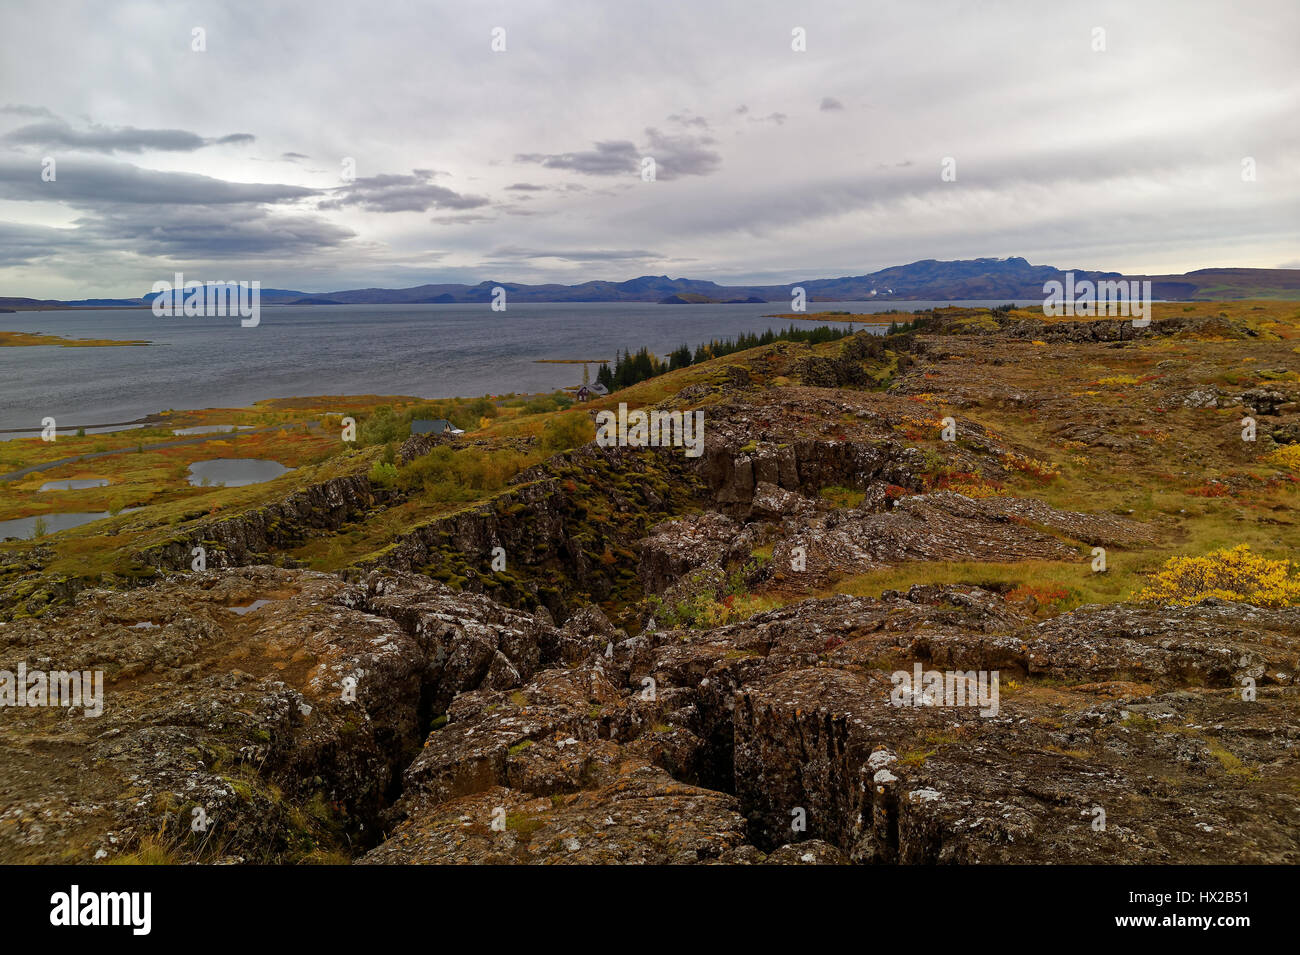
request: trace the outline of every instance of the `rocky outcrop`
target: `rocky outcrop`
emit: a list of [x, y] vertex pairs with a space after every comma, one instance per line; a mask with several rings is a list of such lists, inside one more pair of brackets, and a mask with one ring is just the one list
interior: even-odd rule
[[[3, 668], [98, 669], [106, 674], [103, 716], [43, 706], [9, 709], [0, 743], [0, 856], [6, 861], [113, 858], [146, 849], [179, 860], [297, 860], [366, 854], [367, 862], [986, 862], [1065, 861], [1294, 862], [1300, 860], [1300, 831], [1270, 821], [1291, 818], [1298, 773], [1289, 755], [1300, 730], [1294, 691], [1300, 666], [1300, 610], [1264, 610], [1210, 601], [1185, 609], [1093, 605], [1039, 623], [978, 587], [926, 586], [876, 599], [839, 596], [800, 603], [718, 629], [624, 634], [592, 607], [557, 628], [545, 612], [530, 615], [416, 576], [375, 574], [351, 585], [324, 574], [258, 567], [209, 572], [125, 593], [88, 590], [57, 620], [25, 621], [0, 627]], [[897, 676], [918, 668], [945, 673], [983, 671], [1000, 676], [995, 704], [895, 695]]]
[[164, 570], [188, 570], [193, 564], [193, 548], [201, 546], [206, 550], [206, 562], [209, 567], [228, 567], [269, 562], [273, 552], [302, 544], [311, 533], [338, 530], [343, 524], [364, 514], [376, 505], [376, 491], [363, 474], [352, 474], [305, 487], [280, 501], [230, 517], [199, 523], [169, 542], [144, 548], [137, 556], [142, 563]]
[[[637, 543], [662, 517], [696, 506], [705, 497], [702, 483], [679, 448], [600, 448], [594, 442], [519, 474], [513, 486], [490, 500], [414, 527], [378, 554], [358, 562], [354, 568], [362, 572], [377, 568], [422, 572], [468, 590], [490, 594], [496, 600], [531, 609], [542, 606], [561, 619], [587, 603], [603, 601], [636, 583], [631, 567], [617, 567], [611, 558], [621, 552], [630, 558]], [[494, 553], [505, 560], [504, 571], [492, 568]]]
[[1155, 540], [1152, 528], [1120, 517], [1064, 511], [1032, 499], [1012, 498], [973, 499], [948, 491], [891, 498], [882, 484], [871, 484], [859, 507], [837, 509], [765, 483], [758, 484], [747, 525], [712, 512], [658, 524], [641, 544], [640, 576], [646, 593], [664, 595], [684, 582], [697, 592], [704, 581], [694, 572], [711, 567], [719, 578], [742, 567], [760, 545], [769, 548], [770, 559], [748, 582], [798, 581], [813, 591], [840, 577], [907, 562], [954, 561], [1003, 563], [1026, 560], [1091, 561], [1091, 554], [1082, 545], [1130, 546]]
[[639, 546], [638, 576], [646, 593], [661, 594], [692, 570], [709, 565], [724, 567], [750, 557], [755, 541], [754, 532], [726, 516], [710, 511], [700, 515], [656, 525]]
[[[878, 482], [913, 487], [918, 483], [916, 475], [925, 468], [920, 451], [889, 440], [871, 443], [805, 440], [782, 446], [757, 446], [751, 451], [735, 451], [724, 445], [710, 446], [702, 460], [701, 473], [709, 488], [713, 502], [719, 509], [734, 516], [744, 517], [752, 513], [756, 491], [761, 483], [789, 491], [811, 493], [828, 486], [863, 488]], [[760, 509], [771, 510], [765, 499], [760, 499]]]
[[[1181, 316], [1151, 320], [1149, 325], [1135, 326], [1133, 318], [1106, 318], [1072, 321], [1048, 321], [1017, 319], [1003, 316], [994, 321], [994, 332], [1008, 337], [1057, 343], [1085, 344], [1089, 343], [1127, 341], [1169, 336], [1204, 336], [1240, 339], [1255, 337], [1259, 334], [1245, 323], [1223, 318]], [[979, 327], [963, 326], [961, 332], [977, 334], [987, 330]]]
[[[366, 861], [664, 861], [789, 861], [805, 844], [812, 861], [902, 862], [1079, 861], [1286, 861], [1300, 852], [1300, 833], [1239, 820], [1232, 807], [1247, 804], [1251, 819], [1276, 818], [1293, 799], [1294, 770], [1276, 764], [1299, 725], [1290, 694], [1300, 642], [1300, 611], [1250, 612], [1207, 605], [1178, 611], [1093, 606], [1037, 626], [990, 594], [973, 588], [929, 587], [877, 600], [846, 598], [812, 601], [713, 631], [645, 635], [624, 640], [576, 669], [541, 674], [518, 694], [482, 693], [459, 699], [407, 775], [403, 824]], [[892, 672], [915, 663], [941, 670], [998, 670], [1002, 681], [998, 712], [983, 717], [972, 708], [891, 705]], [[640, 800], [635, 831], [613, 797], [621, 790]], [[673, 830], [672, 813], [685, 810], [678, 832], [687, 851], [658, 852]], [[1252, 673], [1260, 698], [1243, 702], [1239, 680]], [[1236, 625], [1225, 634], [1214, 627], [1235, 612]], [[1170, 805], [1180, 806], [1180, 820], [1166, 824]], [[645, 783], [626, 782], [630, 767]]]
[[145, 846], [182, 858], [258, 861], [303, 859], [347, 852], [374, 842], [387, 809], [434, 716], [458, 695], [483, 687], [516, 688], [541, 668], [590, 654], [604, 642], [589, 614], [562, 631], [546, 621], [424, 579], [374, 577], [350, 587], [333, 575], [255, 567], [198, 574], [127, 592], [85, 590], [72, 608], [51, 619], [18, 621], [0, 627], [0, 670], [101, 672], [103, 714], [84, 717], [87, 707], [7, 707], [0, 742], [0, 861], [87, 861], [136, 851]]

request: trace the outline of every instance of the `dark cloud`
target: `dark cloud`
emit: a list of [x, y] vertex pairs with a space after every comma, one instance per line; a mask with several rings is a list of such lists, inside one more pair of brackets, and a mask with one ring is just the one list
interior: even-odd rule
[[491, 264], [506, 264], [517, 261], [544, 259], [557, 259], [579, 263], [619, 261], [657, 260], [663, 257], [658, 253], [646, 250], [586, 249], [535, 249], [515, 247], [502, 247], [490, 252]]
[[486, 215], [467, 213], [457, 215], [437, 216], [431, 217], [430, 221], [438, 224], [449, 225], [466, 225], [494, 221], [496, 217], [492, 215]]
[[44, 107], [19, 104], [18, 105], [10, 104], [0, 108], [0, 113], [4, 113], [32, 117], [54, 118], [54, 114], [48, 109]]
[[149, 170], [122, 163], [70, 158], [56, 163], [56, 181], [42, 182], [38, 161], [0, 158], [0, 198], [34, 201], [61, 201], [82, 207], [100, 207], [121, 204], [180, 204], [279, 203], [317, 195], [317, 190], [291, 185], [229, 182], [197, 174]]
[[125, 246], [138, 254], [180, 260], [229, 259], [255, 256], [284, 257], [309, 254], [339, 246], [355, 235], [353, 231], [312, 215], [273, 212], [260, 205], [246, 204], [233, 206], [188, 206], [152, 209], [140, 207], [123, 207], [106, 212], [95, 218], [83, 218], [77, 222], [79, 240], [98, 240], [106, 247]]
[[298, 257], [341, 246], [355, 235], [352, 231], [312, 215], [274, 212], [256, 204], [209, 206], [126, 206], [77, 219], [74, 228], [56, 228], [0, 221], [0, 268], [42, 259], [79, 255], [116, 255], [127, 249], [134, 255], [163, 258], [179, 262], [222, 259]]
[[835, 98], [827, 96], [822, 98], [819, 108], [822, 111], [836, 111], [845, 109], [842, 102]]
[[692, 126], [707, 130], [710, 128], [710, 124], [704, 117], [696, 115], [692, 115], [684, 113], [674, 113], [667, 117], [668, 121], [676, 123], [683, 126]]
[[624, 140], [596, 142], [594, 150], [555, 154], [519, 154], [514, 157], [517, 162], [536, 163], [546, 168], [570, 170], [589, 175], [622, 175], [634, 173], [639, 170], [641, 154], [633, 142]]
[[320, 203], [320, 209], [339, 209], [352, 206], [368, 211], [388, 213], [405, 212], [424, 212], [430, 209], [459, 210], [478, 208], [490, 204], [486, 197], [459, 194], [452, 189], [432, 184], [433, 172], [429, 170], [414, 170], [412, 175], [387, 174], [357, 179], [332, 191], [336, 197]]
[[24, 264], [56, 254], [65, 247], [68, 235], [76, 230], [57, 229], [42, 226], [0, 221], [0, 267]]
[[721, 162], [721, 155], [708, 147], [714, 142], [710, 137], [685, 134], [666, 134], [652, 127], [645, 129], [647, 145], [641, 150], [632, 141], [620, 140], [596, 142], [594, 150], [555, 154], [518, 154], [515, 161], [537, 163], [547, 168], [571, 170], [588, 175], [610, 176], [639, 174], [643, 155], [655, 159], [656, 179], [670, 180], [685, 175], [707, 175], [715, 171]]
[[190, 152], [212, 145], [222, 145], [254, 142], [255, 136], [245, 133], [238, 133], [210, 139], [185, 130], [173, 129], [138, 129], [134, 127], [112, 127], [92, 125], [84, 129], [76, 129], [61, 119], [51, 119], [44, 122], [34, 123], [12, 130], [3, 137], [4, 141], [16, 145], [35, 146], [44, 149], [71, 149], [103, 152], [140, 153], [148, 150], [180, 152]]
[[715, 141], [707, 136], [675, 135], [663, 134], [653, 128], [647, 128], [646, 133], [648, 144], [647, 153], [654, 157], [656, 165], [656, 178], [666, 180], [688, 175], [705, 176], [715, 172], [721, 163], [721, 155], [708, 147]]
[[506, 187], [506, 191], [527, 192], [539, 192], [546, 191], [546, 187], [525, 182], [518, 182]]
[[339, 246], [356, 234], [317, 215], [274, 208], [317, 195], [319, 191], [297, 186], [229, 182], [196, 174], [150, 170], [112, 161], [67, 159], [57, 162], [55, 181], [43, 182], [36, 160], [0, 159], [0, 199], [61, 202], [81, 213], [73, 228], [50, 229], [45, 227], [8, 224], [0, 237], [0, 259], [13, 263], [47, 255], [90, 253], [109, 256], [127, 250], [133, 255], [161, 257], [181, 261], [237, 258], [247, 256], [296, 257]]

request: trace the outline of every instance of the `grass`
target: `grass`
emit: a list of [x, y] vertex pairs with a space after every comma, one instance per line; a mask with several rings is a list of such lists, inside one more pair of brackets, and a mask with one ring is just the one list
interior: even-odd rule
[[39, 346], [84, 347], [139, 346], [151, 345], [152, 341], [144, 340], [84, 339], [70, 339], [56, 335], [48, 335], [15, 331], [0, 331], [0, 347], [28, 347]]

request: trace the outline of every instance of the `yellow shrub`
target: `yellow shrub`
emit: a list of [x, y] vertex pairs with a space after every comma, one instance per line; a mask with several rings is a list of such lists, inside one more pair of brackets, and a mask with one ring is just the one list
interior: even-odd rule
[[1280, 446], [1264, 457], [1270, 463], [1296, 470], [1300, 470], [1300, 444]]
[[1045, 481], [1049, 481], [1061, 475], [1059, 470], [1049, 462], [1011, 452], [1000, 455], [1000, 460], [1004, 467], [1031, 475]]
[[1248, 544], [1219, 550], [1200, 557], [1176, 557], [1167, 561], [1163, 570], [1151, 577], [1150, 584], [1137, 596], [1139, 601], [1188, 606], [1208, 597], [1273, 608], [1300, 604], [1300, 566], [1293, 566], [1290, 560], [1271, 560], [1252, 553]]
[[946, 489], [972, 499], [985, 499], [1005, 495], [1005, 491], [989, 484], [981, 483], [966, 483], [956, 482], [946, 484]]

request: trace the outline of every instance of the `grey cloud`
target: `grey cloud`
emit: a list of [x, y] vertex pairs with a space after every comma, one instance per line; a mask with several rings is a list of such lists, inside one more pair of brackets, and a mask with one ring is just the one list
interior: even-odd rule
[[518, 182], [506, 187], [506, 191], [529, 192], [537, 192], [546, 191], [546, 187], [526, 182]]
[[516, 154], [516, 162], [536, 163], [546, 168], [570, 170], [590, 175], [621, 175], [638, 171], [641, 156], [634, 143], [624, 140], [596, 142], [594, 150], [555, 154]]
[[670, 122], [674, 122], [683, 126], [693, 126], [707, 130], [711, 127], [709, 123], [704, 117], [696, 115], [690, 115], [682, 113], [674, 113], [667, 117]]
[[72, 228], [58, 230], [9, 225], [0, 238], [0, 258], [11, 262], [44, 255], [83, 252], [105, 255], [129, 249], [132, 254], [184, 260], [236, 258], [243, 256], [302, 256], [341, 245], [356, 233], [312, 214], [277, 211], [273, 206], [317, 195], [317, 190], [288, 185], [234, 183], [196, 174], [141, 169], [125, 163], [70, 159], [58, 162], [55, 181], [42, 182], [38, 162], [5, 158], [0, 161], [0, 199], [62, 202], [82, 212]]
[[432, 208], [454, 210], [478, 208], [489, 204], [488, 198], [460, 194], [451, 189], [432, 184], [433, 173], [429, 170], [415, 170], [412, 175], [387, 174], [357, 179], [332, 191], [338, 197], [320, 203], [320, 209], [340, 209], [351, 205], [368, 211], [388, 213], [405, 212], [425, 212]]
[[176, 129], [138, 129], [134, 127], [112, 127], [92, 125], [85, 129], [76, 129], [63, 120], [51, 119], [47, 121], [23, 126], [11, 131], [3, 137], [7, 143], [35, 146], [46, 149], [71, 149], [104, 152], [140, 153], [147, 150], [181, 152], [192, 152], [206, 146], [253, 142], [256, 137], [246, 133], [236, 133], [213, 139], [204, 138], [188, 131]]
[[844, 109], [842, 102], [833, 97], [823, 97], [819, 107], [820, 111], [835, 111]]
[[503, 247], [495, 250], [490, 254], [493, 261], [500, 264], [521, 260], [531, 260], [552, 258], [575, 262], [595, 262], [656, 259], [663, 258], [659, 253], [643, 250], [575, 249], [536, 249], [513, 247]]
[[17, 265], [38, 260], [58, 253], [65, 245], [69, 233], [76, 230], [56, 229], [48, 227], [0, 221], [0, 267]]
[[708, 147], [714, 142], [710, 137], [687, 134], [666, 134], [652, 127], [645, 129], [647, 144], [643, 151], [630, 141], [620, 140], [596, 142], [594, 150], [555, 154], [516, 154], [516, 161], [537, 163], [547, 168], [566, 169], [589, 175], [631, 175], [639, 172], [643, 154], [655, 159], [656, 179], [670, 180], [685, 175], [707, 175], [715, 171], [721, 162], [721, 155]]
[[161, 208], [125, 207], [109, 211], [99, 217], [78, 219], [78, 239], [98, 239], [107, 247], [126, 245], [138, 254], [182, 260], [222, 259], [255, 256], [291, 256], [304, 255], [339, 246], [355, 235], [353, 231], [313, 215], [275, 213], [259, 205], [247, 204], [234, 206], [194, 206]]
[[32, 117], [54, 118], [54, 114], [48, 109], [44, 107], [26, 105], [22, 104], [10, 104], [0, 108], [0, 113], [4, 113]]
[[186, 261], [251, 257], [292, 257], [312, 254], [343, 245], [355, 233], [318, 217], [302, 214], [278, 214], [256, 204], [211, 206], [123, 206], [100, 215], [86, 215], [75, 221], [75, 228], [56, 228], [0, 221], [0, 268], [48, 258], [80, 254], [117, 254], [128, 248], [132, 254]]
[[465, 225], [492, 221], [497, 217], [490, 215], [484, 215], [468, 213], [459, 215], [437, 216], [431, 217], [430, 221], [435, 223], [447, 225]]
[[125, 203], [150, 205], [177, 204], [279, 203], [315, 195], [317, 190], [292, 185], [235, 183], [197, 174], [149, 170], [122, 163], [68, 159], [57, 162], [55, 182], [42, 182], [40, 163], [15, 159], [0, 160], [0, 198], [34, 201], [63, 201], [74, 205], [98, 207]]
[[649, 145], [648, 153], [656, 159], [656, 178], [669, 180], [686, 175], [708, 175], [716, 171], [721, 162], [720, 154], [708, 148], [714, 141], [708, 137], [696, 137], [688, 135], [666, 135], [653, 128], [647, 128], [646, 134]]

